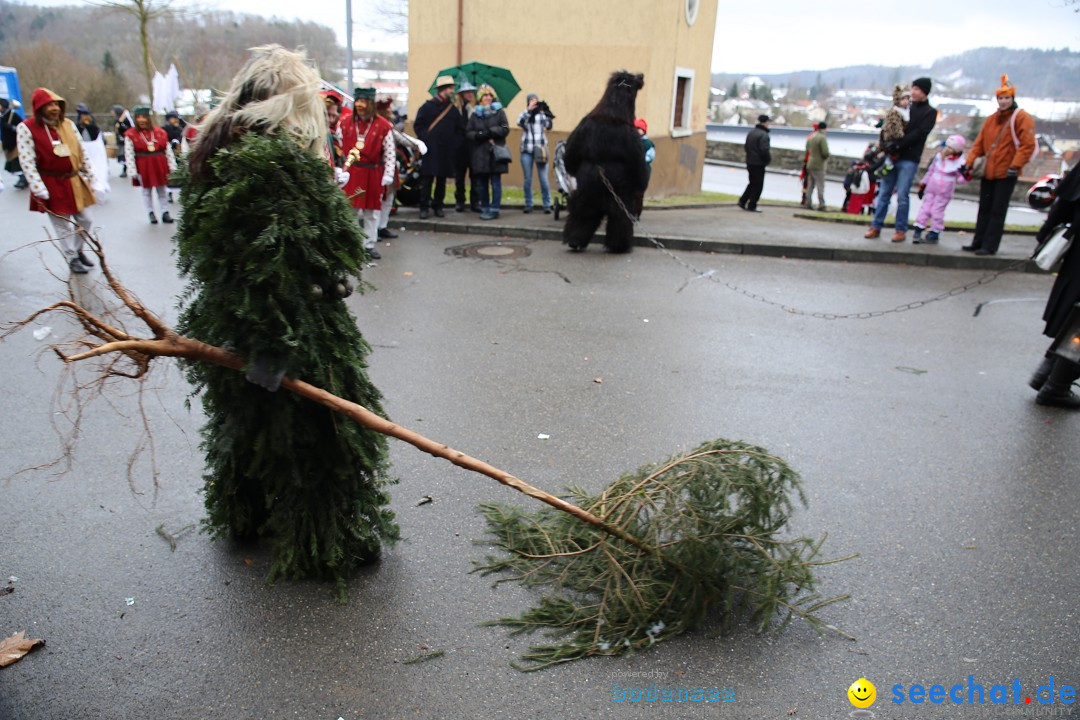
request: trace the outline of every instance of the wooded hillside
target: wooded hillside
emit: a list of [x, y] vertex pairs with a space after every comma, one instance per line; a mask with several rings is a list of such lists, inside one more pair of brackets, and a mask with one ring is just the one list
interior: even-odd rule
[[[72, 109], [77, 102], [85, 102], [96, 114], [107, 112], [115, 102], [130, 107], [146, 95], [138, 21], [132, 15], [92, 6], [39, 7], [0, 0], [0, 64], [16, 67], [24, 94], [39, 86], [46, 86], [64, 96]], [[181, 71], [181, 86], [224, 89], [247, 58], [249, 47], [276, 42], [286, 47], [305, 47], [325, 78], [338, 82], [345, 55], [331, 28], [308, 22], [286, 22], [228, 12], [190, 13], [181, 12], [149, 22], [151, 61], [163, 74], [174, 60]]]

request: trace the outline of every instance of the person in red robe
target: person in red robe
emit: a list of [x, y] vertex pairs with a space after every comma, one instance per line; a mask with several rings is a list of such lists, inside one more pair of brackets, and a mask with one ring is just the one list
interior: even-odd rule
[[92, 189], [94, 182], [93, 170], [85, 154], [80, 135], [73, 122], [65, 118], [66, 100], [47, 88], [40, 87], [34, 90], [31, 99], [33, 116], [16, 127], [19, 161], [31, 189], [30, 210], [48, 213], [72, 273], [85, 274], [94, 263], [82, 248], [92, 222], [86, 209], [96, 201]]
[[393, 127], [390, 122], [376, 113], [375, 87], [355, 88], [352, 120], [342, 127], [343, 149], [346, 154], [345, 167], [351, 177], [343, 189], [358, 212], [358, 220], [363, 226], [366, 237], [364, 243], [365, 250], [372, 259], [382, 258], [375, 247], [383, 198], [387, 188], [392, 185], [396, 166], [395, 147], [392, 134]]
[[131, 181], [135, 187], [141, 185], [144, 204], [151, 224], [158, 224], [154, 209], [152, 194], [156, 191], [159, 206], [162, 211], [162, 222], [170, 223], [174, 222], [167, 209], [167, 184], [169, 174], [176, 171], [176, 160], [167, 135], [164, 130], [153, 125], [150, 108], [146, 106], [140, 106], [133, 109], [135, 126], [125, 132], [125, 155], [127, 167], [136, 169]]

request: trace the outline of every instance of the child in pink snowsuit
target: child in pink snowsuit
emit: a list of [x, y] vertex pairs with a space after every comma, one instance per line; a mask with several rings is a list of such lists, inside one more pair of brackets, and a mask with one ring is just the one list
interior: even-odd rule
[[[939, 234], [943, 231], [945, 210], [952, 197], [957, 183], [967, 183], [966, 179], [959, 171], [964, 162], [963, 152], [966, 145], [966, 139], [960, 135], [952, 135], [947, 139], [945, 147], [934, 157], [926, 171], [919, 186], [918, 197], [923, 201], [914, 224], [914, 244], [938, 244]], [[924, 238], [922, 233], [929, 223], [931, 230]]]

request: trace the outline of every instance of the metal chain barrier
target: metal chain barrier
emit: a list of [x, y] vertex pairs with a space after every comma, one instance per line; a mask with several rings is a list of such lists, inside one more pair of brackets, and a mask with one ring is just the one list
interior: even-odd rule
[[630, 212], [612, 186], [602, 168], [598, 168], [601, 179], [619, 207], [624, 212], [631, 222], [655, 247], [674, 261], [699, 277], [707, 279], [751, 299], [783, 310], [791, 314], [828, 320], [877, 318], [888, 314], [903, 312], [923, 307], [932, 303], [962, 294], [972, 289], [989, 283], [1006, 273], [1016, 271], [1028, 263], [1028, 259], [1019, 260], [1001, 269], [990, 272], [971, 282], [951, 289], [929, 298], [910, 302], [888, 309], [842, 314], [803, 310], [768, 298], [730, 282], [718, 278], [714, 270], [703, 271], [675, 254], [666, 248], [663, 243], [642, 227], [639, 219]]

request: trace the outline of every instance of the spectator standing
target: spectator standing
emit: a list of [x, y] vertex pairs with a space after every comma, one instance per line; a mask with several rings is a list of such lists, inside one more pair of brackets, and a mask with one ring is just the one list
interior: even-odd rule
[[414, 129], [417, 137], [425, 143], [428, 149], [420, 168], [421, 183], [419, 217], [425, 220], [432, 211], [436, 217], [444, 217], [446, 178], [455, 176], [457, 155], [461, 143], [462, 117], [452, 100], [455, 82], [451, 76], [445, 75], [436, 79], [436, 95], [421, 106], [414, 119]]
[[182, 120], [178, 112], [174, 110], [171, 110], [166, 113], [165, 118], [166, 122], [163, 128], [169, 140], [169, 143], [175, 155], [179, 155], [181, 151], [185, 128], [187, 127], [187, 123]]
[[914, 180], [926, 141], [936, 122], [938, 112], [927, 102], [932, 85], [930, 78], [922, 77], [913, 81], [910, 91], [909, 122], [901, 140], [891, 142], [881, 150], [896, 157], [895, 168], [883, 177], [879, 189], [877, 208], [871, 226], [864, 236], [869, 239], [878, 238], [885, 221], [893, 192], [897, 192], [897, 209], [893, 242], [905, 242], [908, 225], [911, 186]]
[[95, 202], [92, 190], [94, 183], [93, 170], [84, 153], [81, 138], [74, 124], [64, 117], [66, 100], [44, 87], [35, 89], [31, 97], [33, 116], [16, 128], [20, 165], [26, 176], [31, 193], [30, 211], [48, 212], [71, 272], [85, 275], [94, 264], [82, 248], [92, 223], [87, 208]]
[[496, 146], [506, 149], [506, 138], [509, 132], [508, 120], [493, 88], [484, 83], [478, 90], [478, 104], [468, 124], [466, 136], [471, 145], [470, 166], [478, 181], [482, 209], [481, 220], [491, 220], [499, 217], [501, 204], [501, 175], [508, 171], [509, 159], [496, 159]]
[[114, 136], [116, 147], [116, 158], [121, 166], [121, 171], [120, 178], [126, 178], [128, 173], [126, 161], [126, 156], [124, 144], [127, 131], [134, 126], [134, 121], [130, 113], [122, 106], [118, 104], [113, 105], [114, 121]]
[[76, 124], [89, 165], [96, 169], [92, 189], [98, 203], [104, 202], [104, 198], [110, 191], [107, 150], [105, 145], [103, 133], [86, 105], [80, 103], [77, 107], [77, 120]]
[[355, 88], [352, 119], [343, 129], [343, 145], [346, 153], [345, 168], [349, 171], [350, 178], [344, 189], [358, 215], [365, 232], [364, 248], [372, 259], [382, 259], [376, 248], [379, 224], [384, 195], [393, 182], [396, 166], [395, 150], [390, 121], [376, 113], [375, 87]]
[[830, 155], [826, 134], [827, 126], [826, 122], [818, 122], [816, 131], [808, 138], [806, 146], [807, 154], [806, 168], [807, 172], [807, 187], [805, 197], [804, 206], [813, 209], [813, 191], [817, 189], [818, 203], [817, 209], [821, 211], [827, 210], [824, 195], [826, 163]]
[[648, 130], [647, 121], [643, 118], [635, 118], [634, 125], [642, 141], [645, 163], [645, 187], [634, 194], [634, 200], [632, 212], [635, 219], [639, 221], [643, 210], [644, 200], [648, 185], [651, 179], [652, 164], [656, 155], [655, 143], [647, 136]]
[[0, 139], [5, 159], [4, 170], [18, 176], [14, 188], [23, 190], [28, 184], [20, 165], [17, 143], [17, 126], [23, 122], [23, 117], [17, 111], [19, 107], [18, 101], [0, 98]]
[[1001, 86], [996, 92], [998, 110], [985, 121], [967, 157], [966, 167], [970, 169], [978, 158], [985, 157], [985, 171], [980, 186], [978, 215], [972, 243], [961, 248], [983, 256], [996, 254], [1001, 241], [1009, 202], [1021, 171], [1035, 151], [1035, 124], [1032, 116], [1018, 107], [1015, 100], [1015, 87], [1009, 82], [1007, 74], [1001, 76]]
[[538, 95], [530, 92], [527, 96], [527, 109], [520, 114], [517, 123], [522, 129], [520, 152], [523, 176], [524, 212], [531, 214], [533, 207], [532, 181], [534, 164], [539, 181], [543, 211], [550, 214], [552, 203], [548, 175], [549, 150], [546, 131], [551, 130], [553, 117], [546, 103], [539, 100]]
[[174, 223], [167, 209], [167, 188], [168, 176], [177, 169], [176, 160], [167, 135], [164, 130], [153, 125], [151, 118], [151, 109], [147, 106], [134, 107], [135, 126], [128, 130], [124, 137], [124, 151], [127, 167], [135, 170], [132, 179], [133, 186], [140, 186], [146, 211], [148, 215], [150, 224], [159, 224], [154, 211], [153, 195], [155, 191], [158, 198], [158, 207], [162, 212], [161, 221], [167, 224]]
[[[927, 169], [919, 186], [918, 195], [922, 203], [914, 225], [913, 244], [937, 244], [944, 227], [944, 218], [946, 207], [952, 198], [956, 185], [967, 183], [966, 177], [961, 171], [966, 140], [961, 134], [948, 137], [944, 148], [936, 154]], [[921, 236], [923, 231], [929, 225], [930, 231], [925, 237]]]
[[[467, 207], [474, 212], [480, 213], [479, 191], [476, 179], [469, 166], [471, 152], [469, 143], [464, 140], [468, 121], [475, 109], [476, 100], [475, 95], [476, 87], [466, 78], [462, 78], [456, 92], [456, 104], [460, 117], [460, 131], [458, 148], [455, 158], [455, 212], [464, 212]], [[468, 175], [468, 185], [466, 185], [466, 175]]]
[[744, 144], [746, 157], [746, 164], [748, 175], [748, 184], [738, 202], [739, 207], [746, 211], [760, 212], [756, 207], [762, 193], [766, 167], [771, 163], [771, 150], [769, 130], [770, 119], [768, 115], [763, 114], [758, 116], [758, 122], [748, 134]]
[[377, 113], [392, 123], [392, 135], [395, 153], [394, 175], [392, 184], [387, 187], [381, 206], [378, 233], [378, 239], [398, 239], [398, 234], [390, 230], [388, 226], [389, 218], [393, 209], [397, 191], [401, 185], [403, 176], [408, 170], [409, 160], [413, 155], [422, 156], [426, 151], [426, 147], [421, 141], [404, 133], [393, 120], [394, 114], [391, 100], [387, 98], [377, 102]]

